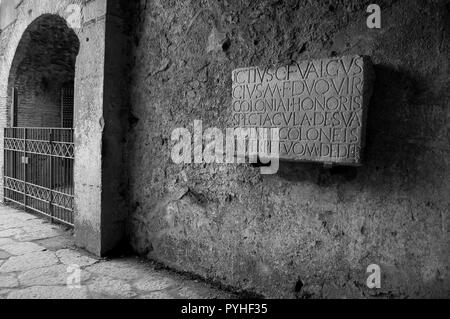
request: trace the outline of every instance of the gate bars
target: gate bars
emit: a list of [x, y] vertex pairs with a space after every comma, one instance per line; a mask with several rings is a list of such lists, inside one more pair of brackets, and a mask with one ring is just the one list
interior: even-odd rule
[[74, 193], [73, 173], [74, 161], [74, 146], [73, 129], [61, 128], [15, 128], [4, 128], [4, 194], [5, 200], [18, 204], [25, 209], [29, 209], [47, 216], [53, 221], [57, 221], [73, 227]]

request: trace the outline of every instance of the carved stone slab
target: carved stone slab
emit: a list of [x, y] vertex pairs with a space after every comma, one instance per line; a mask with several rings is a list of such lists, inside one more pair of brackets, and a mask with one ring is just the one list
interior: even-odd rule
[[290, 65], [275, 68], [251, 67], [235, 69], [232, 73], [232, 122], [235, 127], [279, 128], [280, 144], [280, 159], [288, 160], [321, 162], [329, 164], [336, 163], [344, 165], [360, 165], [365, 135], [365, 125], [368, 105], [372, 91], [373, 72], [370, 58], [362, 56], [345, 56], [333, 58], [298, 62]]

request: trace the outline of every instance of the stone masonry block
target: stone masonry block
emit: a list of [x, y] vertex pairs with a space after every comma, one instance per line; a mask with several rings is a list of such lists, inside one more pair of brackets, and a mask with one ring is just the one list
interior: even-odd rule
[[364, 142], [366, 115], [372, 89], [373, 72], [369, 58], [362, 56], [346, 56], [333, 58], [305, 61], [271, 68], [267, 67], [250, 67], [235, 69], [232, 74], [232, 122], [235, 127], [248, 128], [279, 128], [280, 148], [279, 146], [280, 159], [295, 161], [308, 161], [349, 165], [360, 165]]

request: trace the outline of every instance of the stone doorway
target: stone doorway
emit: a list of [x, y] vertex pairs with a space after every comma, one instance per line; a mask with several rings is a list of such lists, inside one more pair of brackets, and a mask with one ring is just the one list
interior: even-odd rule
[[33, 21], [24, 32], [15, 53], [8, 80], [8, 103], [11, 107], [10, 124], [4, 131], [4, 193], [5, 201], [17, 204], [29, 211], [37, 212], [67, 225], [74, 226], [74, 140], [73, 123], [75, 63], [80, 44], [77, 36], [64, 19], [57, 15], [45, 14]]
[[[125, 238], [127, 211], [125, 192], [126, 185], [123, 149], [125, 145], [126, 123], [123, 116], [127, 114], [128, 101], [127, 72], [128, 42], [126, 11], [121, 9], [130, 2], [94, 0], [90, 1], [62, 0], [21, 1], [17, 3], [11, 1], [0, 3], [4, 13], [11, 19], [0, 22], [0, 196], [0, 201], [4, 201], [4, 172], [5, 164], [4, 149], [4, 128], [37, 126], [41, 129], [55, 128], [66, 129], [65, 118], [61, 119], [61, 108], [47, 108], [47, 116], [42, 116], [43, 112], [27, 112], [25, 107], [20, 107], [26, 99], [20, 92], [14, 92], [15, 77], [20, 75], [20, 62], [29, 56], [26, 43], [30, 44], [34, 36], [43, 50], [33, 53], [29, 60], [39, 66], [39, 73], [48, 75], [35, 87], [54, 92], [45, 96], [57, 96], [60, 85], [73, 86], [73, 153], [76, 158], [73, 162], [73, 221], [76, 244], [97, 255], [104, 255], [115, 249]], [[13, 109], [15, 94], [19, 105]], [[56, 98], [45, 98], [46, 106], [48, 101], [56, 101]], [[47, 54], [52, 49], [62, 54]], [[45, 29], [53, 30], [45, 38]], [[53, 103], [61, 107], [59, 95], [58, 101]], [[55, 63], [58, 67], [47, 68]]]

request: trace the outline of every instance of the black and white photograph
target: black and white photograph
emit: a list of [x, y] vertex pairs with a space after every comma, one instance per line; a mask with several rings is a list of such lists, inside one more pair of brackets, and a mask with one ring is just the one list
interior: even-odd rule
[[0, 0], [0, 309], [17, 300], [42, 300], [42, 309], [52, 300], [124, 300], [158, 308], [163, 302], [167, 318], [269, 318], [288, 306], [298, 310], [311, 299], [329, 300], [358, 299], [450, 299], [450, 0]]

